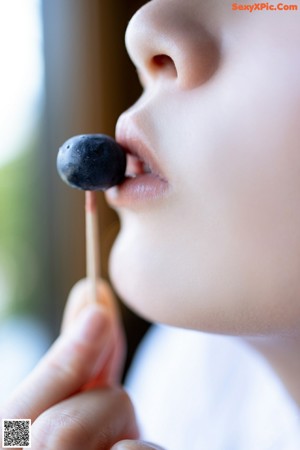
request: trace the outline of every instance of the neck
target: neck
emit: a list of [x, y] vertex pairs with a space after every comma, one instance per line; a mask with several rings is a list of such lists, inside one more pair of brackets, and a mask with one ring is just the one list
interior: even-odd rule
[[256, 337], [247, 338], [247, 342], [263, 355], [270, 364], [281, 380], [292, 398], [300, 408], [300, 334], [287, 336], [285, 335], [280, 336]]

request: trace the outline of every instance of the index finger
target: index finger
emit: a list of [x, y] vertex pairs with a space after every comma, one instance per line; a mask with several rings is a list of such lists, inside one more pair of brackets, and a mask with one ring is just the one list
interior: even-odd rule
[[31, 373], [16, 390], [1, 409], [0, 416], [4, 418], [25, 418], [34, 421], [37, 416], [53, 405], [67, 398], [80, 390], [100, 370], [101, 364], [104, 365], [111, 350], [112, 341], [111, 336], [111, 328], [105, 311], [99, 305], [89, 304], [72, 326], [62, 335], [58, 338], [54, 344]]

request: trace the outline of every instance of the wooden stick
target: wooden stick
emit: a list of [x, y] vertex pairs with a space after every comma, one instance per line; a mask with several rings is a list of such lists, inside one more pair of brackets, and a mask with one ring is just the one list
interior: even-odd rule
[[86, 227], [86, 257], [87, 273], [87, 277], [90, 281], [91, 287], [91, 299], [93, 302], [97, 302], [97, 280], [100, 275], [99, 239], [98, 230], [98, 214], [96, 192], [94, 191], [85, 191], [85, 205]]

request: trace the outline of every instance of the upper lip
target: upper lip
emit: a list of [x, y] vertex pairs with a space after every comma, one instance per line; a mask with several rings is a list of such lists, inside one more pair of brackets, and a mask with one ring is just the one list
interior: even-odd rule
[[133, 120], [128, 118], [124, 113], [118, 120], [116, 131], [116, 140], [123, 148], [126, 153], [135, 157], [143, 164], [145, 164], [152, 174], [165, 181], [167, 180], [158, 162], [155, 154], [150, 144], [148, 144], [147, 139], [141, 128]]

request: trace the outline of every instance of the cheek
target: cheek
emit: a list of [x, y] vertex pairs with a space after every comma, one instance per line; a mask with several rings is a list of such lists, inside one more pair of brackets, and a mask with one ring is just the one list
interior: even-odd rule
[[232, 297], [227, 299], [236, 317], [240, 316], [240, 323], [244, 322], [243, 328], [249, 332], [296, 327], [300, 319], [300, 119], [299, 103], [290, 97], [291, 92], [281, 90], [283, 97], [278, 96], [275, 103], [272, 96], [258, 90], [250, 105], [248, 96], [241, 95], [233, 106], [225, 119], [222, 151], [218, 150], [207, 155], [207, 164], [210, 177], [206, 181], [210, 199], [208, 203], [215, 206], [213, 210], [214, 217], [218, 217], [219, 224], [216, 228], [215, 242], [219, 244], [218, 249], [223, 260], [223, 272], [228, 280], [223, 289]]
[[[226, 132], [223, 136], [226, 146], [225, 150], [212, 157], [210, 161], [218, 189], [216, 197], [223, 199], [225, 220], [237, 234], [237, 238], [241, 235], [241, 241], [247, 249], [247, 244], [254, 245], [258, 255], [262, 254], [271, 260], [276, 253], [286, 257], [286, 263], [296, 257], [298, 262], [300, 239], [300, 129], [300, 94], [291, 90], [279, 85], [270, 87], [273, 89], [264, 89], [264, 85], [256, 87], [253, 93], [241, 94], [227, 117]], [[275, 90], [277, 96], [272, 95]], [[239, 111], [243, 111], [239, 118]], [[251, 95], [252, 101], [248, 102]]]

